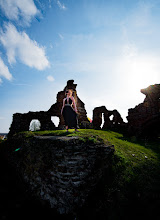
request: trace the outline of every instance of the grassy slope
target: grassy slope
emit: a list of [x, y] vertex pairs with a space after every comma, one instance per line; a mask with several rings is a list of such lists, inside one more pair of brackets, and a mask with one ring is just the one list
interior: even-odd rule
[[116, 171], [120, 172], [121, 176], [121, 181], [125, 181], [122, 184], [127, 183], [136, 178], [137, 181], [141, 181], [139, 183], [143, 189], [151, 182], [153, 182], [153, 175], [155, 179], [159, 176], [160, 154], [160, 143], [135, 143], [131, 140], [127, 140], [122, 134], [111, 131], [107, 131], [88, 129], [80, 129], [79, 132], [74, 132], [74, 130], [68, 130], [71, 132], [67, 132], [63, 130], [51, 131], [43, 131], [29, 132], [25, 132], [26, 136], [43, 135], [47, 135], [70, 136], [80, 136], [81, 138], [88, 139], [94, 142], [98, 141], [102, 139], [105, 143], [109, 142], [115, 146], [115, 153], [113, 169]]
[[[106, 143], [109, 142], [115, 146], [115, 153], [113, 159], [112, 171], [110, 175], [111, 181], [108, 182], [105, 190], [105, 194], [107, 198], [106, 206], [114, 206], [114, 214], [116, 209], [119, 216], [119, 211], [123, 217], [125, 216], [124, 211], [124, 206], [128, 205], [134, 201], [134, 204], [137, 204], [137, 209], [139, 209], [139, 205], [143, 210], [143, 206], [147, 210], [152, 210], [159, 205], [156, 203], [160, 204], [160, 143], [157, 142], [153, 143], [143, 143], [145, 142], [138, 143], [134, 142], [130, 139], [128, 139], [121, 134], [111, 131], [94, 130], [84, 129], [80, 129], [79, 132], [74, 132], [74, 130], [68, 130], [71, 132], [67, 133], [65, 130], [49, 131], [25, 132], [25, 135], [29, 137], [36, 135], [53, 135], [80, 136], [81, 138], [88, 139], [94, 142], [102, 140]], [[119, 205], [117, 206], [114, 200], [117, 200]], [[111, 215], [111, 219], [115, 217]], [[112, 201], [111, 204], [107, 201]], [[116, 194], [116, 199], [114, 198]], [[106, 201], [101, 201], [104, 203]]]

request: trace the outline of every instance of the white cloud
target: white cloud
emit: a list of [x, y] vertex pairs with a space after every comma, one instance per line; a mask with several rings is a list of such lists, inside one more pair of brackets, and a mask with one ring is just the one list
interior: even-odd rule
[[64, 36], [62, 34], [58, 34], [61, 40], [64, 40]]
[[0, 6], [7, 18], [11, 20], [22, 21], [27, 25], [30, 23], [32, 18], [39, 13], [39, 11], [36, 7], [33, 0], [0, 0]]
[[57, 5], [58, 5], [60, 9], [65, 10], [67, 9], [65, 5], [58, 0], [57, 1]]
[[53, 76], [49, 75], [48, 77], [47, 75], [47, 80], [51, 82], [55, 81], [54, 80]]
[[[12, 78], [12, 76], [10, 72], [9, 71], [8, 67], [6, 66], [0, 56], [0, 77], [4, 77], [5, 78], [9, 80], [13, 79]], [[0, 78], [0, 85], [2, 83], [2, 79]]]
[[9, 64], [12, 64], [16, 62], [16, 58], [17, 58], [23, 63], [30, 67], [33, 67], [39, 70], [42, 70], [48, 67], [49, 67], [49, 62], [45, 54], [45, 50], [44, 48], [39, 46], [36, 41], [30, 39], [28, 35], [23, 31], [24, 32], [18, 32], [15, 26], [9, 23], [5, 25], [5, 31], [1, 31], [0, 41], [3, 45], [6, 50]]

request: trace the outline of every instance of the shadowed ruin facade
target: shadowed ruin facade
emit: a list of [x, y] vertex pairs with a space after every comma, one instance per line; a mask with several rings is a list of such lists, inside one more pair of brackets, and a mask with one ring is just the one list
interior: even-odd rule
[[63, 100], [65, 97], [65, 91], [70, 88], [73, 92], [73, 96], [74, 96], [77, 107], [78, 113], [78, 125], [80, 125], [83, 121], [87, 121], [88, 123], [87, 114], [84, 104], [77, 95], [77, 91], [76, 90], [77, 84], [74, 84], [74, 80], [69, 80], [63, 91], [58, 92], [57, 97], [56, 103], [52, 105], [50, 109], [48, 111], [30, 112], [23, 114], [19, 113], [15, 113], [13, 116], [13, 120], [10, 129], [9, 136], [11, 136], [16, 133], [19, 132], [24, 131], [28, 131], [29, 129], [30, 123], [33, 119], [37, 119], [40, 121], [41, 125], [41, 130], [52, 130], [57, 129], [51, 119], [52, 116], [57, 116], [59, 119], [59, 123], [58, 128], [63, 130], [64, 126], [64, 120], [62, 114], [61, 116], [61, 111]]
[[141, 94], [142, 92], [146, 96], [143, 103], [142, 103], [138, 105], [134, 108], [133, 109], [129, 109], [127, 118], [128, 120], [128, 131], [130, 135], [134, 135], [138, 137], [148, 136], [156, 136], [160, 134], [160, 84], [156, 84], [154, 85], [150, 85], [150, 86], [146, 88], [141, 90]]
[[[105, 106], [100, 106], [102, 107], [98, 107], [94, 108], [93, 113], [93, 127], [96, 129], [101, 129], [102, 119], [102, 115], [104, 115], [104, 124], [102, 128], [103, 129], [108, 129], [115, 128], [120, 126], [124, 126], [125, 123], [124, 123], [122, 118], [119, 112], [116, 110], [111, 111], [107, 110]], [[110, 117], [113, 116], [113, 118], [111, 121]]]
[[48, 112], [50, 115], [59, 117], [60, 120], [58, 128], [59, 127], [61, 130], [64, 126], [64, 120], [62, 114], [61, 116], [61, 111], [63, 100], [65, 97], [65, 92], [67, 89], [71, 89], [73, 92], [73, 96], [75, 100], [78, 112], [78, 124], [80, 125], [82, 121], [88, 121], [87, 117], [87, 113], [85, 109], [85, 105], [84, 104], [77, 95], [77, 91], [76, 90], [77, 84], [74, 84], [74, 80], [70, 80], [66, 82], [68, 83], [67, 84], [63, 91], [58, 92], [57, 96], [57, 100], [55, 104], [54, 103], [48, 111]]
[[[70, 88], [73, 92], [78, 112], [78, 124], [80, 128], [90, 128], [101, 129], [102, 122], [102, 118], [104, 118], [104, 123], [102, 129], [123, 129], [127, 128], [129, 135], [140, 137], [146, 136], [156, 136], [160, 134], [160, 84], [151, 85], [145, 89], [142, 89], [141, 92], [146, 96], [143, 103], [139, 104], [134, 108], [128, 110], [128, 115], [127, 117], [128, 123], [124, 122], [120, 114], [117, 110], [107, 110], [105, 106], [96, 107], [93, 111], [93, 121], [94, 122], [90, 123], [87, 117], [87, 113], [84, 104], [77, 95], [77, 91], [76, 90], [77, 84], [74, 84], [74, 80], [69, 80], [66, 85], [64, 89], [57, 94], [57, 98], [56, 103], [52, 105], [48, 111], [30, 112], [24, 114], [18, 113], [13, 114], [13, 120], [10, 128], [9, 137], [18, 132], [25, 131], [29, 131], [30, 122], [35, 119], [39, 120], [41, 126], [40, 130], [53, 130], [58, 128], [54, 124], [51, 119], [52, 116], [56, 116], [59, 118], [59, 122], [58, 129], [63, 129], [65, 128], [63, 116], [61, 115], [61, 111], [63, 100], [65, 96], [65, 91]], [[111, 116], [113, 117], [111, 120]]]

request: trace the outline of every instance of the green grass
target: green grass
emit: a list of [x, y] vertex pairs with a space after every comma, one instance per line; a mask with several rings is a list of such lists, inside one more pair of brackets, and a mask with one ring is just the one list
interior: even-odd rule
[[36, 131], [32, 132], [32, 131], [21, 132], [18, 134], [26, 135], [24, 136], [30, 138], [28, 137], [39, 136], [66, 136], [70, 137], [75, 136], [79, 136], [81, 140], [85, 142], [96, 143], [106, 143], [108, 142], [106, 138], [102, 139], [100, 134], [96, 134], [98, 133], [94, 131], [96, 130], [83, 129], [79, 129], [79, 132], [75, 132], [74, 129], [70, 129], [69, 132], [66, 132], [66, 130], [61, 130], [45, 131]]
[[[132, 216], [134, 220], [139, 214], [139, 210], [142, 209], [142, 212], [144, 214], [148, 217], [149, 210], [152, 214], [157, 210], [159, 210], [160, 201], [160, 143], [158, 140], [154, 141], [137, 141], [133, 138], [127, 137], [120, 133], [109, 131], [89, 129], [79, 129], [79, 132], [76, 132], [71, 128], [68, 133], [64, 130], [44, 131], [37, 131], [33, 132], [29, 131], [16, 134], [17, 135], [24, 136], [28, 138], [39, 135], [58, 136], [79, 136], [82, 141], [89, 143], [103, 143], [107, 144], [109, 143], [115, 147], [115, 152], [112, 159], [112, 167], [107, 177], [107, 182], [106, 180], [105, 185], [102, 195], [98, 190], [98, 194], [96, 194], [95, 199], [91, 199], [92, 201], [92, 213], [98, 206], [98, 210], [105, 215], [109, 215], [111, 217], [109, 219], [125, 219], [131, 219]], [[128, 210], [129, 215], [126, 214], [126, 210]], [[145, 209], [145, 214], [143, 211]]]
[[118, 198], [119, 206], [125, 202], [127, 204], [129, 200], [142, 201], [141, 207], [144, 202], [148, 201], [148, 205], [154, 199], [156, 194], [160, 197], [160, 141], [151, 142], [147, 142], [143, 141], [139, 142], [134, 141], [130, 138], [123, 136], [123, 134], [111, 131], [98, 130], [90, 129], [79, 129], [79, 132], [75, 132], [70, 129], [68, 133], [64, 130], [48, 131], [24, 132], [20, 133], [28, 137], [32, 137], [36, 135], [46, 135], [71, 136], [78, 136], [85, 141], [88, 140], [95, 143], [98, 142], [111, 143], [115, 148], [115, 152], [113, 158], [112, 165], [112, 169], [110, 175], [109, 180], [106, 185], [105, 190], [105, 194], [108, 199], [112, 201], [114, 196], [115, 192], [118, 192], [119, 196]]
[[130, 163], [131, 166], [135, 167], [140, 165], [141, 164], [150, 162], [154, 164], [155, 164], [159, 163], [160, 151], [160, 143], [155, 142], [146, 143], [148, 144], [141, 142], [137, 143], [132, 141], [126, 137], [126, 138], [121, 134], [116, 132], [110, 131], [99, 130], [89, 129], [79, 129], [79, 132], [76, 132], [72, 129], [70, 129], [68, 133], [64, 130], [43, 131], [39, 131], [31, 132], [32, 131], [21, 132], [20, 134], [27, 136], [25, 137], [42, 136], [69, 136], [67, 137], [74, 136], [78, 136], [85, 139], [92, 140], [94, 142], [98, 141], [106, 143], [110, 143], [114, 145], [115, 147], [115, 155], [125, 160], [126, 163]]
[[[78, 136], [84, 140], [89, 140], [96, 143], [97, 142], [103, 142], [107, 144], [110, 143], [115, 146], [115, 157], [117, 161], [119, 160], [118, 164], [115, 165], [125, 167], [127, 173], [127, 171], [131, 174], [137, 172], [143, 167], [144, 167], [149, 171], [158, 166], [159, 166], [160, 158], [160, 143], [156, 142], [157, 143], [147, 143], [147, 144], [142, 142], [140, 143], [131, 141], [131, 140], [119, 133], [111, 131], [98, 130], [90, 129], [79, 129], [79, 132], [74, 132], [74, 130], [70, 129], [68, 133], [64, 130], [44, 131], [37, 131], [33, 132], [29, 131], [25, 132], [21, 132], [21, 134], [25, 135], [26, 137], [30, 137], [38, 135], [43, 135], [66, 136], [70, 137], [71, 136]], [[143, 172], [145, 172], [144, 169]]]

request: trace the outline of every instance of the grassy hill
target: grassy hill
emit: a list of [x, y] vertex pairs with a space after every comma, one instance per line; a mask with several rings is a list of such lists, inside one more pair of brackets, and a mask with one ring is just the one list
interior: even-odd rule
[[92, 142], [102, 142], [106, 143], [110, 142], [115, 147], [115, 151], [112, 162], [112, 168], [105, 181], [101, 191], [99, 187], [95, 193], [95, 195], [90, 198], [86, 207], [88, 207], [80, 212], [81, 220], [88, 216], [94, 220], [96, 215], [98, 215], [98, 219], [107, 219], [103, 216], [108, 216], [108, 219], [132, 219], [140, 217], [143, 219], [147, 217], [159, 216], [160, 196], [160, 144], [159, 140], [153, 141], [146, 141], [146, 140], [137, 142], [134, 138], [129, 138], [120, 133], [110, 131], [87, 129], [80, 129], [78, 133], [73, 130], [69, 130], [69, 132], [62, 130], [50, 131], [22, 132], [18, 135], [24, 135], [29, 138], [36, 135], [46, 135], [53, 136], [51, 135], [66, 136], [79, 136], [83, 141]]
[[[25, 135], [29, 137], [37, 135], [79, 136], [85, 141], [97, 142], [101, 141], [105, 143], [109, 142], [114, 145], [115, 149], [115, 153], [113, 159], [112, 169], [105, 184], [105, 188], [103, 192], [98, 192], [94, 199], [91, 199], [92, 209], [94, 206], [94, 210], [99, 210], [98, 213], [102, 213], [108, 215], [108, 211], [111, 219], [120, 219], [127, 216], [128, 218], [137, 217], [137, 215], [142, 215], [142, 217], [151, 215], [153, 218], [153, 214], [158, 214], [158, 208], [160, 204], [160, 143], [158, 140], [154, 141], [145, 141], [137, 142], [132, 138], [125, 137], [123, 134], [111, 131], [98, 130], [80, 129], [79, 132], [74, 132], [74, 130], [69, 130], [68, 134], [65, 130], [49, 131], [25, 132]], [[92, 210], [92, 215], [95, 216], [94, 212]]]

